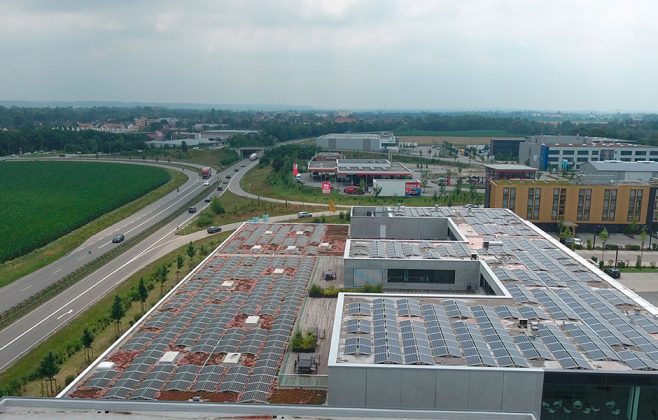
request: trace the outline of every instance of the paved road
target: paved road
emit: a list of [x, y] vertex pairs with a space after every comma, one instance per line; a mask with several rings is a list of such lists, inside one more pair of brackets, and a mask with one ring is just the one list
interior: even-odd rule
[[[4, 370], [11, 363], [97, 301], [126, 278], [150, 262], [187, 243], [194, 238], [203, 236], [205, 232], [195, 233], [196, 236], [175, 236], [177, 229], [196, 215], [185, 212], [131, 249], [25, 316], [0, 332], [0, 371]], [[207, 187], [195, 175], [179, 193], [169, 194], [167, 203], [150, 209], [151, 213], [159, 211], [175, 212], [189, 199]], [[71, 266], [65, 265], [61, 272], [76, 267], [85, 262], [79, 255], [88, 255], [88, 249], [95, 251], [109, 247], [108, 242], [117, 230], [108, 229], [106, 233], [101, 233], [90, 239], [81, 247], [64, 258]], [[118, 223], [123, 232], [133, 235], [146, 226], [141, 224], [152, 216], [146, 209], [141, 217], [139, 212], [129, 220]], [[240, 167], [239, 163], [211, 178], [211, 183], [228, 174], [234, 175], [233, 167]], [[45, 275], [52, 274], [55, 269], [51, 265], [41, 270]], [[208, 204], [202, 200], [196, 204], [198, 211], [203, 210]]]
[[182, 170], [188, 178], [186, 183], [180, 187], [180, 192], [173, 191], [157, 201], [150, 204], [132, 215], [94, 235], [74, 250], [56, 261], [0, 289], [0, 313], [9, 310], [13, 306], [23, 301], [79, 268], [119, 245], [112, 243], [112, 238], [122, 232], [127, 240], [177, 211], [204, 188], [203, 183], [198, 174], [188, 170]]

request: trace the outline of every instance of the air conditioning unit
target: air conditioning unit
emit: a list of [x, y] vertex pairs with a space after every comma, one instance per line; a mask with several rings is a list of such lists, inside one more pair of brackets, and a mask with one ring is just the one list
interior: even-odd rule
[[521, 328], [525, 329], [528, 328], [528, 319], [519, 318], [518, 321], [518, 327]]

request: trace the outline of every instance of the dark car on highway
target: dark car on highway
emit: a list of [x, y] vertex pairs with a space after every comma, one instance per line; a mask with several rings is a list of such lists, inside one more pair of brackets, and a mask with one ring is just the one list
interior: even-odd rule
[[621, 277], [621, 273], [619, 269], [618, 268], [610, 267], [612, 268], [608, 268], [604, 269], [604, 272], [614, 279], [618, 279]]
[[230, 179], [232, 177], [230, 175], [226, 175], [226, 179]]
[[188, 209], [188, 213], [195, 213], [197, 211], [196, 207], [191, 207]]
[[218, 186], [217, 189], [217, 191], [223, 191], [223, 188], [220, 186]]
[[125, 238], [126, 237], [122, 234], [118, 234], [120, 235], [116, 235], [112, 240], [113, 243], [118, 243], [122, 242]]
[[221, 232], [222, 230], [222, 228], [218, 226], [211, 226], [207, 228], [207, 233], [211, 234]]

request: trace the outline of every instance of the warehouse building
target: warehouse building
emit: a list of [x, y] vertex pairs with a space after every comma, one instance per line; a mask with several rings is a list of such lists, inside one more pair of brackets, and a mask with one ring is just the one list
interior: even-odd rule
[[543, 170], [569, 168], [577, 169], [585, 163], [593, 161], [618, 160], [623, 162], [652, 161], [658, 161], [658, 147], [649, 146], [616, 139], [575, 136], [551, 136], [542, 135], [530, 137], [519, 145], [519, 158], [517, 162]]
[[654, 161], [641, 161], [633, 162], [611, 161], [592, 161], [584, 164], [580, 167], [579, 171], [584, 181], [606, 183], [621, 181], [640, 181], [649, 182], [653, 178], [658, 180], [658, 162]]
[[317, 147], [324, 150], [353, 150], [360, 151], [379, 152], [388, 150], [397, 151], [398, 144], [395, 135], [390, 132], [382, 132], [380, 133], [338, 133], [328, 134], [317, 137], [316, 142]]
[[[385, 283], [385, 294], [344, 293], [338, 299], [329, 360], [329, 404], [347, 407], [448, 409], [468, 411], [526, 412], [542, 418], [646, 419], [656, 411], [658, 396], [658, 332], [657, 309], [525, 220], [505, 209], [397, 208], [358, 207], [352, 210], [351, 239], [345, 248], [345, 276], [371, 283]], [[399, 224], [410, 229], [389, 230]], [[434, 241], [420, 240], [433, 235]], [[398, 240], [380, 239], [383, 235]]]

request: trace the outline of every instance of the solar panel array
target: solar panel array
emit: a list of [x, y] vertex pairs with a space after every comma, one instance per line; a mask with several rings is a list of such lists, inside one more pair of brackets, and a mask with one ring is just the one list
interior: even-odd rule
[[321, 245], [324, 241], [328, 226], [319, 224], [268, 224], [258, 223], [256, 224], [246, 224], [221, 246], [221, 252], [228, 254], [247, 254], [270, 255], [274, 254], [281, 255], [319, 255], [323, 252]]
[[[232, 392], [237, 394], [236, 402], [266, 402], [280, 367], [301, 303], [307, 294], [306, 287], [315, 263], [314, 258], [238, 256], [217, 256], [210, 260], [196, 275], [185, 282], [144, 322], [143, 326], [114, 352], [109, 359], [130, 353], [138, 355], [122, 369], [98, 370], [79, 388], [103, 390], [99, 394], [101, 398], [155, 400], [165, 391], [196, 392]], [[254, 359], [249, 367], [239, 364], [221, 363], [225, 353], [243, 353]], [[271, 321], [266, 327], [262, 322], [258, 327], [245, 326], [243, 320], [252, 314]], [[159, 362], [166, 351], [180, 351], [175, 363]], [[369, 321], [363, 319], [359, 328], [367, 328]], [[233, 281], [232, 287], [223, 285], [228, 278]]]
[[465, 243], [457, 242], [403, 241], [381, 240], [352, 240], [350, 250], [350, 257], [384, 258], [393, 259], [430, 259], [453, 258], [469, 258], [471, 253], [470, 249]]

